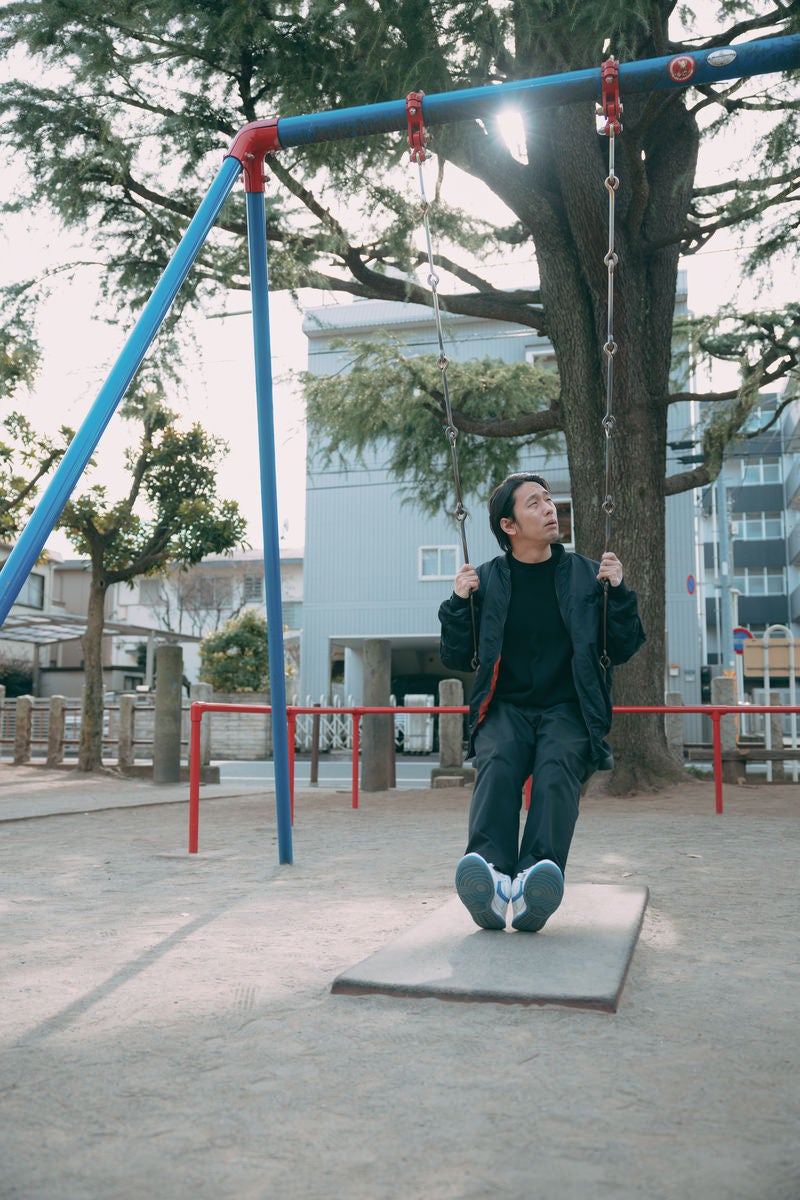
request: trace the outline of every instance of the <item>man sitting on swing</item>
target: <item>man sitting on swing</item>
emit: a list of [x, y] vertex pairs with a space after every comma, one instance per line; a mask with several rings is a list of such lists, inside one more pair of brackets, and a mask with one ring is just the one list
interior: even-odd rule
[[[577, 817], [581, 787], [595, 770], [609, 770], [614, 763], [606, 738], [611, 722], [611, 665], [626, 662], [645, 640], [634, 593], [625, 586], [621, 561], [609, 551], [597, 563], [560, 545], [557, 512], [546, 480], [535, 473], [510, 474], [494, 491], [489, 502], [490, 527], [505, 553], [477, 567], [464, 564], [455, 575], [454, 592], [440, 607], [442, 663], [460, 672], [474, 669], [475, 629], [479, 664], [470, 700], [470, 756], [475, 755], [477, 774], [470, 810], [467, 849], [456, 870], [456, 891], [477, 925], [487, 929], [505, 929], [507, 904], [512, 903], [512, 927], [520, 931], [539, 932], [563, 899], [565, 867]], [[519, 830], [523, 785], [533, 775], [530, 806], [520, 841]], [[609, 584], [606, 608], [603, 581]]]

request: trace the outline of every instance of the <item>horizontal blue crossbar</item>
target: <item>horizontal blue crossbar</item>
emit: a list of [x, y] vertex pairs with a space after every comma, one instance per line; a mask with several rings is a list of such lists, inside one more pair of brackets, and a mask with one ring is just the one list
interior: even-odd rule
[[[622, 64], [618, 67], [621, 99], [630, 93], [701, 86], [735, 78], [772, 73], [800, 67], [800, 34]], [[600, 67], [600, 63], [594, 68], [509, 83], [424, 95], [423, 116], [428, 126], [484, 117], [509, 105], [540, 108], [601, 99]], [[282, 149], [384, 132], [407, 129], [406, 101], [401, 100], [278, 119], [277, 134]]]

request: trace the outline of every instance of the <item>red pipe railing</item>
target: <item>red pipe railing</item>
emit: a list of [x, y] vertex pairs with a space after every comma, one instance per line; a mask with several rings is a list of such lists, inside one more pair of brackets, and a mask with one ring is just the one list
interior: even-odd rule
[[[320, 707], [287, 706], [287, 721], [290, 782], [291, 816], [294, 820], [294, 784], [296, 719], [298, 715], [351, 714], [353, 721], [352, 748], [352, 809], [359, 807], [359, 784], [360, 720], [363, 715], [396, 715], [401, 713], [424, 714], [468, 714], [468, 706], [382, 706]], [[743, 715], [753, 713], [800, 713], [800, 706], [764, 705], [650, 705], [646, 706], [614, 706], [613, 714], [700, 714], [708, 716], [712, 722], [713, 771], [716, 814], [723, 814], [721, 717], [728, 715]], [[191, 729], [190, 740], [189, 853], [198, 853], [199, 835], [201, 721], [205, 712], [227, 712], [271, 714], [272, 708], [267, 705], [242, 705], [195, 701], [190, 708]]]

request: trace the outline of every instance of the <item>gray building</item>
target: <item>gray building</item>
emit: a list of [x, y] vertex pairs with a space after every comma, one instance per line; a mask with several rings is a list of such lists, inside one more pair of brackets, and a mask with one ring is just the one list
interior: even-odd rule
[[[722, 471], [715, 484], [702, 491], [700, 529], [704, 582], [704, 629], [707, 647], [704, 659], [715, 670], [738, 671], [740, 693], [750, 696], [754, 702], [763, 702], [758, 670], [742, 671], [741, 659], [734, 660], [734, 630], [746, 631], [757, 640], [769, 629], [786, 640], [800, 641], [800, 398], [796, 397], [776, 416], [780, 396], [764, 393], [742, 436], [728, 447]], [[782, 702], [789, 703], [789, 687], [778, 688]], [[796, 662], [800, 663], [800, 648], [796, 650]]]
[[[326, 464], [309, 434], [304, 592], [300, 695], [329, 704], [336, 696], [361, 702], [362, 651], [367, 638], [387, 639], [391, 644], [392, 690], [400, 703], [406, 693], [435, 693], [438, 680], [454, 673], [442, 667], [438, 654], [438, 605], [448, 594], [462, 557], [458, 525], [449, 514], [427, 517], [414, 506], [410, 485], [392, 479], [385, 466], [386, 456], [379, 448], [363, 462]], [[667, 573], [668, 671], [664, 690], [681, 690], [687, 702], [699, 702], [701, 650], [699, 594], [690, 581], [698, 576], [696, 509], [692, 493], [668, 500], [666, 562]], [[309, 371], [327, 375], [345, 370], [350, 356], [340, 341], [370, 339], [388, 331], [412, 353], [434, 353], [438, 350], [432, 311], [422, 306], [363, 301], [311, 309], [303, 325], [309, 344]], [[461, 361], [488, 356], [511, 362], [547, 359], [553, 351], [547, 342], [525, 326], [444, 314], [448, 358]], [[520, 456], [519, 467], [545, 473], [561, 508], [567, 546], [572, 525], [569, 476], [565, 454], [529, 450]], [[485, 504], [468, 495], [464, 499], [470, 514], [466, 529], [471, 560], [479, 563], [499, 552], [489, 529]], [[694, 425], [694, 415], [684, 403], [670, 412], [671, 470], [681, 470], [682, 448]], [[685, 312], [685, 286], [677, 303]]]

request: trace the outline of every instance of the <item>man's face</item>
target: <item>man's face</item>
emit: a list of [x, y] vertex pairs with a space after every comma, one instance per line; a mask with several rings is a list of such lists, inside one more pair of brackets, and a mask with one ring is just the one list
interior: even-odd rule
[[519, 485], [514, 494], [513, 518], [501, 520], [501, 526], [509, 536], [512, 543], [512, 551], [523, 546], [548, 546], [559, 539], [559, 530], [556, 506], [548, 492], [537, 483], [530, 481], [526, 481]]

